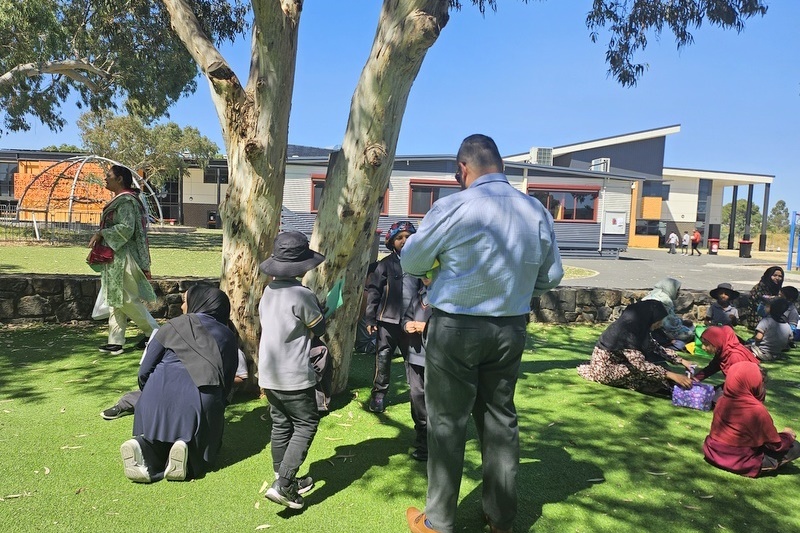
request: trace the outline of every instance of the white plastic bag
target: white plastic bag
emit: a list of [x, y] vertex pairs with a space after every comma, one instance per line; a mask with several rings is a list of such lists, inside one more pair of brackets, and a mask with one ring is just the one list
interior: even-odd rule
[[109, 318], [111, 310], [107, 303], [104, 287], [101, 286], [92, 312], [92, 318], [95, 320], [104, 320]]

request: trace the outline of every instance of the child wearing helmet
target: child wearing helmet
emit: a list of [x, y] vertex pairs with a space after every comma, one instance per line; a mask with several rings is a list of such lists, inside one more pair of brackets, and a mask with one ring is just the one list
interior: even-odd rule
[[391, 360], [395, 351], [399, 347], [404, 359], [408, 360], [408, 340], [400, 325], [405, 309], [404, 302], [408, 302], [411, 298], [403, 299], [403, 272], [401, 268], [399, 256], [407, 238], [417, 230], [411, 221], [399, 221], [391, 225], [385, 236], [385, 244], [391, 253], [380, 261], [368, 280], [366, 288], [367, 302], [365, 317], [367, 328], [370, 334], [377, 331], [375, 374], [369, 407], [370, 411], [381, 413], [385, 410], [385, 399], [389, 386]]

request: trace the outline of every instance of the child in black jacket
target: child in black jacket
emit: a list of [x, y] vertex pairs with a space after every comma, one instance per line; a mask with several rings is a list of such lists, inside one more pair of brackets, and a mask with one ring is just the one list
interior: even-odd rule
[[400, 264], [399, 256], [407, 238], [417, 230], [410, 221], [400, 221], [393, 224], [386, 234], [385, 245], [392, 252], [380, 261], [367, 282], [367, 305], [365, 315], [367, 329], [370, 334], [377, 331], [375, 374], [369, 407], [370, 411], [379, 413], [385, 411], [385, 399], [389, 385], [391, 360], [395, 350], [399, 347], [404, 359], [408, 359], [408, 348], [407, 339], [400, 325], [404, 311], [403, 284], [403, 274]]
[[425, 363], [424, 331], [432, 312], [427, 297], [427, 287], [430, 283], [430, 278], [423, 278], [420, 285], [415, 277], [407, 276], [405, 285], [407, 292], [412, 294], [411, 299], [402, 321], [403, 330], [408, 336], [409, 356], [405, 363], [406, 367], [406, 375], [410, 390], [410, 398], [411, 412], [416, 434], [414, 449], [410, 455], [415, 459], [421, 461], [427, 460], [427, 413], [424, 394]]

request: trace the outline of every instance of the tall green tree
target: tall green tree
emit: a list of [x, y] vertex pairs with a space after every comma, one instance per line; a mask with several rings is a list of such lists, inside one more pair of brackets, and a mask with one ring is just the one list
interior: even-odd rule
[[[0, 105], [7, 128], [24, 129], [30, 116], [58, 129], [63, 123], [57, 109], [72, 89], [93, 110], [124, 105], [129, 112], [146, 118], [161, 115], [178, 96], [194, 89], [194, 74], [198, 69], [210, 84], [212, 101], [221, 124], [229, 168], [229, 187], [220, 209], [224, 233], [222, 286], [231, 297], [233, 314], [248, 353], [255, 354], [258, 325], [257, 304], [265, 282], [257, 266], [268, 255], [280, 221], [289, 122], [302, 0], [252, 0], [248, 7], [242, 0], [129, 0], [121, 3], [108, 0], [0, 0], [0, 43], [13, 43], [0, 51]], [[373, 45], [352, 99], [345, 137], [323, 194], [313, 243], [328, 257], [326, 264], [307, 281], [321, 295], [339, 279], [345, 279], [345, 305], [334, 314], [328, 336], [336, 370], [334, 388], [340, 391], [345, 385], [369, 247], [379, 216], [378, 198], [386, 190], [408, 96], [426, 53], [447, 25], [451, 11], [462, 8], [460, 0], [384, 0]], [[691, 30], [704, 22], [739, 31], [748, 17], [765, 14], [767, 5], [758, 0], [594, 0], [586, 21], [595, 41], [604, 27], [610, 35], [606, 55], [611, 75], [628, 87], [644, 72], [644, 66], [632, 60], [646, 46], [649, 33], [658, 37], [666, 27], [674, 35], [679, 47], [692, 42]], [[243, 33], [249, 6], [251, 26], [250, 68], [247, 77], [240, 80], [217, 48], [219, 41]], [[481, 11], [498, 7], [497, 0], [470, 0]]]
[[[736, 238], [741, 239], [745, 234], [745, 227], [747, 208], [747, 201], [744, 199], [738, 199], [736, 205], [736, 214], [734, 228], [734, 234]], [[721, 239], [727, 239], [729, 232], [729, 221], [733, 204], [729, 202], [722, 207], [722, 216]], [[751, 236], [759, 234], [762, 220], [762, 215], [758, 206], [753, 203], [751, 213]]]
[[784, 200], [778, 200], [771, 210], [768, 219], [768, 227], [771, 232], [782, 233], [788, 232], [790, 223], [789, 216], [789, 211]]
[[78, 123], [84, 148], [87, 152], [119, 161], [143, 175], [152, 186], [161, 186], [167, 179], [184, 176], [187, 171], [187, 160], [193, 160], [203, 167], [219, 152], [219, 147], [211, 140], [200, 134], [198, 129], [190, 126], [183, 128], [173, 122], [149, 126], [140, 118], [129, 115], [116, 115], [107, 110], [93, 113], [85, 113], [79, 118]]

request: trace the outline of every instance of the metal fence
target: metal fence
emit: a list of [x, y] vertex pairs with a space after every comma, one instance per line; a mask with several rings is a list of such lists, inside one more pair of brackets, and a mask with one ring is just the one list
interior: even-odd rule
[[99, 228], [99, 215], [90, 213], [83, 214], [73, 213], [71, 222], [54, 221], [53, 219], [64, 218], [62, 213], [52, 212], [48, 214], [30, 211], [22, 212], [17, 212], [15, 205], [0, 205], [0, 241], [9, 242], [31, 242], [36, 241], [57, 244], [85, 244], [93, 233]]

